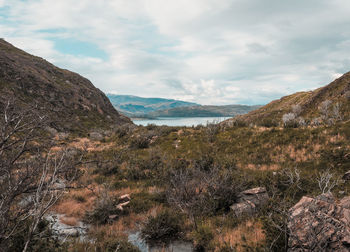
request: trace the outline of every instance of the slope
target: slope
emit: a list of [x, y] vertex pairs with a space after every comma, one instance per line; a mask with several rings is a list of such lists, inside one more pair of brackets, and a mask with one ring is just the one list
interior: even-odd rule
[[19, 104], [37, 104], [40, 109], [49, 116], [51, 123], [51, 127], [61, 131], [83, 131], [90, 128], [107, 127], [115, 124], [132, 123], [129, 119], [119, 114], [114, 108], [104, 93], [95, 87], [90, 81], [76, 73], [56, 67], [42, 58], [31, 55], [13, 46], [4, 40], [0, 38], [0, 105], [7, 101], [10, 97], [14, 97]]
[[310, 123], [314, 118], [319, 118], [321, 114], [320, 108], [322, 103], [328, 101], [330, 104], [330, 110], [334, 109], [335, 104], [339, 104], [340, 112], [343, 120], [348, 120], [350, 117], [350, 72], [349, 72], [325, 86], [312, 91], [296, 93], [271, 102], [265, 106], [262, 107], [245, 115], [239, 116], [233, 119], [231, 119], [227, 122], [235, 122], [240, 121], [246, 123], [273, 125], [277, 125], [281, 123], [283, 115], [291, 112], [294, 105], [300, 105], [300, 116], [306, 119], [306, 123]]

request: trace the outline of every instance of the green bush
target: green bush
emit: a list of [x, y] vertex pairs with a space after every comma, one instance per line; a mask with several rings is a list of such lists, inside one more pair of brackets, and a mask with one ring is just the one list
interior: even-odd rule
[[97, 248], [99, 252], [100, 251], [112, 252], [118, 251], [127, 252], [139, 252], [140, 250], [135, 246], [129, 242], [124, 240], [120, 240], [110, 239], [106, 241]]
[[195, 251], [207, 251], [213, 249], [214, 245], [213, 247], [212, 241], [214, 237], [214, 235], [211, 228], [209, 226], [205, 225], [201, 224], [203, 225], [198, 226], [196, 230], [192, 232], [192, 238], [195, 245]]
[[[66, 251], [65, 244], [59, 241], [57, 237], [54, 237], [51, 228], [51, 223], [45, 220], [41, 220], [38, 225], [37, 229], [34, 233], [28, 247], [28, 251], [53, 251], [55, 252]], [[27, 231], [29, 227], [32, 223], [32, 219], [30, 218], [25, 221], [18, 223], [17, 231], [21, 230], [21, 232], [16, 232], [6, 240], [0, 240], [0, 251], [8, 251], [19, 252], [23, 250], [27, 236]]]
[[121, 211], [116, 208], [116, 204], [117, 205], [115, 200], [109, 196], [107, 192], [102, 192], [96, 200], [95, 205], [93, 210], [87, 212], [85, 216], [85, 220], [87, 223], [96, 224], [104, 224], [108, 223], [109, 219], [109, 216], [114, 215], [120, 215]]
[[[88, 241], [82, 241], [78, 240], [72, 241], [69, 242], [69, 249], [63, 250], [61, 251], [87, 252], [85, 251], [106, 252], [113, 252], [117, 251], [124, 252], [140, 252], [140, 250], [135, 246], [129, 242], [124, 238], [120, 237], [109, 237], [104, 233], [100, 234], [98, 234], [97, 237], [94, 237], [95, 241], [92, 243]], [[37, 251], [41, 251], [43, 250], [39, 250]], [[48, 250], [46, 251], [50, 251], [52, 250]]]
[[183, 216], [167, 209], [160, 212], [156, 217], [150, 216], [141, 231], [141, 235], [143, 239], [152, 244], [157, 243], [168, 243], [169, 241], [181, 238], [183, 230], [184, 222]]
[[131, 199], [130, 206], [130, 211], [136, 213], [140, 213], [148, 211], [150, 209], [157, 204], [164, 203], [166, 202], [165, 192], [159, 193], [152, 193], [152, 194], [145, 192], [139, 192], [141, 193], [136, 193], [131, 195], [132, 201]]

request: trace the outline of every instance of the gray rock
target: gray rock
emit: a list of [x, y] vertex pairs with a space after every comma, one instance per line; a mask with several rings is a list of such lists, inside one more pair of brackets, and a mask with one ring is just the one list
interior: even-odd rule
[[348, 171], [343, 175], [342, 179], [346, 181], [350, 180], [350, 170]]
[[290, 209], [288, 218], [289, 240], [288, 239], [289, 252], [300, 251], [350, 251], [350, 197], [344, 197], [338, 205], [331, 194], [324, 194], [315, 198], [307, 197], [303, 197], [294, 207]]
[[91, 139], [95, 141], [99, 141], [103, 140], [103, 135], [101, 133], [95, 132], [91, 132], [89, 135]]
[[52, 230], [55, 236], [62, 240], [64, 240], [68, 237], [80, 237], [80, 239], [84, 240], [85, 238], [86, 233], [88, 229], [88, 225], [87, 225], [80, 221], [74, 226], [72, 226], [65, 224], [61, 222], [61, 217], [65, 217], [65, 215], [53, 213], [51, 213], [47, 215], [46, 214], [45, 219], [52, 223]]
[[238, 194], [238, 198], [237, 203], [234, 204], [230, 207], [236, 216], [249, 215], [250, 215], [254, 214], [257, 210], [259, 208], [268, 203], [269, 197], [265, 188], [263, 187], [257, 187], [259, 188], [255, 188], [244, 191]]

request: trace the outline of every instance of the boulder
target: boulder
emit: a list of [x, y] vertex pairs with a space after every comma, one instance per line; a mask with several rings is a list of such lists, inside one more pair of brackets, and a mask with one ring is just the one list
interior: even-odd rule
[[234, 204], [230, 207], [236, 216], [246, 215], [250, 215], [254, 214], [257, 210], [259, 208], [263, 206], [268, 202], [269, 198], [269, 197], [265, 188], [263, 187], [257, 187], [259, 188], [255, 188], [244, 191], [238, 194], [238, 198], [237, 203]]
[[89, 135], [92, 140], [97, 141], [102, 141], [103, 139], [103, 135], [101, 133], [97, 132], [90, 132], [90, 133]]
[[350, 180], [350, 170], [348, 171], [343, 175], [342, 179], [347, 181]]
[[125, 206], [127, 206], [130, 202], [131, 198], [129, 194], [123, 194], [125, 195], [121, 195], [118, 200], [118, 204], [116, 208], [121, 211], [123, 211]]
[[350, 197], [344, 197], [338, 204], [335, 200], [331, 193], [327, 193], [314, 198], [308, 197], [304, 197], [293, 207], [289, 210], [288, 223], [289, 234], [288, 247], [289, 247], [288, 252], [297, 251], [350, 251]]

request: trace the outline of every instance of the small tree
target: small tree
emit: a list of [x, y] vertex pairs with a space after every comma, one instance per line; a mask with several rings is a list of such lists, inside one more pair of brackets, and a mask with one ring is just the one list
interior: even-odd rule
[[330, 193], [333, 188], [338, 185], [339, 181], [339, 179], [335, 177], [332, 173], [330, 173], [329, 169], [327, 170], [319, 173], [317, 177], [317, 180], [319, 188], [322, 194], [326, 193]]
[[169, 187], [167, 193], [167, 198], [170, 204], [171, 204], [187, 215], [191, 220], [197, 230], [197, 224], [196, 220], [199, 216], [215, 214], [218, 211], [223, 211], [228, 210], [230, 206], [234, 203], [237, 198], [237, 194], [243, 189], [243, 182], [238, 179], [237, 174], [235, 174], [231, 171], [221, 171], [217, 168], [212, 166], [205, 170], [202, 169], [197, 166], [192, 169], [188, 168], [183, 168], [172, 172], [170, 176]]
[[296, 125], [296, 115], [293, 113], [286, 113], [288, 114], [284, 114], [282, 118], [283, 123], [284, 127], [295, 127]]
[[61, 196], [66, 186], [75, 176], [75, 166], [73, 161], [66, 151], [62, 151], [57, 153], [50, 152], [50, 143], [44, 130], [47, 120], [47, 118], [39, 113], [37, 107], [30, 107], [26, 109], [22, 109], [11, 102], [7, 102], [3, 107], [0, 113], [0, 250], [7, 249], [10, 240], [18, 234], [25, 234], [24, 238], [23, 251], [27, 251], [40, 222], [45, 214], [50, 208]]

